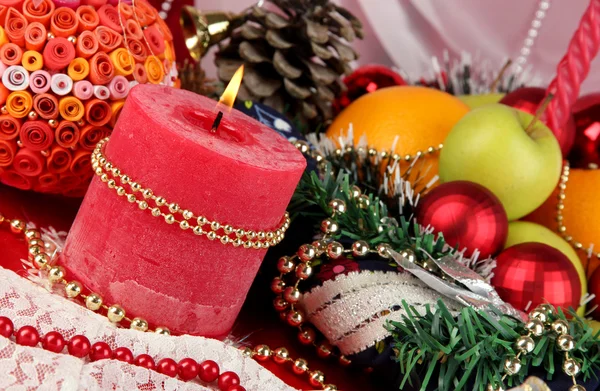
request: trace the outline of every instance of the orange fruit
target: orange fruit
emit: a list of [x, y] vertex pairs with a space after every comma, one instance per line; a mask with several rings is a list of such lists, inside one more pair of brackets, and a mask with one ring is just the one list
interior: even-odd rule
[[[562, 212], [564, 226], [568, 235], [572, 236], [573, 241], [581, 243], [586, 250], [593, 243], [595, 252], [600, 252], [600, 202], [598, 202], [598, 194], [600, 194], [600, 170], [575, 169], [571, 168], [568, 182], [565, 191], [564, 208]], [[529, 215], [524, 219], [544, 225], [557, 233], [557, 224], [556, 220], [558, 199], [556, 190], [543, 205]], [[595, 257], [589, 262], [585, 250], [577, 250], [589, 278], [595, 269], [600, 266], [600, 262]]]
[[[374, 91], [359, 98], [336, 117], [327, 131], [327, 136], [337, 142], [338, 137], [347, 135], [350, 124], [352, 124], [355, 144], [359, 142], [362, 136], [366, 136], [368, 146], [381, 151], [390, 151], [397, 136], [399, 138], [394, 151], [401, 156], [414, 155], [419, 151], [424, 153], [430, 147], [436, 147], [442, 143], [454, 125], [469, 111], [469, 107], [457, 98], [447, 93], [435, 89], [415, 86], [395, 86]], [[438, 154], [424, 154], [425, 166], [431, 165], [425, 183], [438, 173]]]

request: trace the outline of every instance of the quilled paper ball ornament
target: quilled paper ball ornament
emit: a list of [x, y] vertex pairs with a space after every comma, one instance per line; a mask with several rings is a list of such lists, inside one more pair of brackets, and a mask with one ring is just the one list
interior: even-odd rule
[[492, 193], [482, 186], [472, 182], [464, 181], [455, 181], [442, 184], [431, 190], [418, 204], [416, 217], [419, 224], [423, 226], [430, 226], [438, 232], [442, 233], [447, 243], [459, 249], [466, 248], [465, 256], [471, 256], [476, 249], [480, 251], [480, 257], [485, 258], [500, 252], [506, 240], [508, 232], [508, 221], [506, 213], [499, 199]]
[[[447, 93], [431, 88], [412, 86], [395, 86], [380, 89], [360, 97], [339, 114], [327, 130], [327, 136], [336, 142], [340, 136], [347, 135], [352, 124], [354, 140], [356, 144], [365, 136], [368, 146], [380, 151], [394, 151], [403, 159], [413, 160], [418, 155], [423, 161], [428, 171], [422, 182], [427, 183], [438, 173], [438, 153], [440, 146], [454, 125], [469, 111], [468, 107], [457, 98]], [[403, 164], [404, 169], [410, 164]]]
[[105, 0], [76, 2], [61, 2], [50, 0], [16, 0], [0, 7], [0, 107], [0, 182], [20, 189], [82, 197], [92, 176], [90, 156], [97, 142], [109, 135], [131, 88], [139, 83], [176, 85], [177, 78], [171, 33], [156, 11], [145, 0], [113, 2]]
[[501, 252], [497, 257], [497, 263], [491, 283], [496, 289], [501, 298], [519, 310], [525, 311], [547, 302], [556, 307], [561, 307], [566, 310], [570, 308], [578, 309], [582, 294], [581, 283], [575, 268], [569, 259], [559, 250], [542, 243], [529, 242], [516, 245]]

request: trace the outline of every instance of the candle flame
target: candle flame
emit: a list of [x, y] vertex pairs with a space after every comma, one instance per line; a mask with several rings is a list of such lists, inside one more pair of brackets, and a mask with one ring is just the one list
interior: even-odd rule
[[232, 108], [235, 102], [242, 80], [244, 72], [244, 64], [237, 69], [237, 70], [220, 98], [219, 103], [223, 104], [231, 108]]

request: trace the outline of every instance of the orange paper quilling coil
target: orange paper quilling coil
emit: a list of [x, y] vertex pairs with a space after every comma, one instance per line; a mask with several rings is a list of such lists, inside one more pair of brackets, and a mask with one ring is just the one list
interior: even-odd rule
[[25, 33], [25, 37], [26, 43], [25, 45], [28, 50], [32, 50], [36, 51], [41, 52], [43, 48], [46, 43], [47, 36], [47, 32], [46, 27], [42, 24], [38, 22], [32, 22], [27, 26]]
[[164, 37], [167, 41], [173, 41], [173, 36], [170, 30], [165, 21], [161, 18], [157, 18], [156, 23], [157, 23], [160, 30]]
[[120, 22], [118, 10], [113, 6], [109, 4], [106, 4], [97, 10], [100, 22], [100, 25], [105, 26], [115, 31], [120, 34], [122, 34], [123, 30]]
[[145, 62], [145, 66], [147, 77], [147, 81], [154, 84], [158, 84], [162, 82], [164, 77], [164, 73], [162, 61], [155, 56], [148, 56]]
[[52, 149], [47, 159], [47, 163], [48, 171], [53, 174], [60, 174], [65, 172], [69, 170], [72, 160], [72, 156], [70, 151], [58, 146], [52, 147]]
[[83, 80], [89, 75], [90, 67], [88, 61], [82, 57], [78, 57], [73, 60], [69, 65], [68, 70], [68, 75], [75, 81]]
[[6, 101], [10, 92], [1, 82], [0, 84], [0, 105], [3, 105]]
[[27, 19], [18, 11], [14, 8], [9, 8], [5, 19], [4, 28], [8, 38], [11, 42], [16, 44], [21, 47], [25, 47], [25, 31], [27, 27], [28, 23]]
[[79, 141], [80, 137], [80, 131], [78, 126], [73, 122], [64, 120], [60, 122], [55, 131], [55, 137], [56, 143], [60, 146], [64, 148], [71, 148], [77, 145]]
[[108, 84], [115, 74], [113, 65], [110, 58], [105, 52], [99, 52], [94, 55], [90, 61], [90, 70], [89, 79], [93, 84], [98, 85], [103, 85]]
[[118, 10], [120, 13], [123, 19], [128, 19], [132, 17], [133, 15], [133, 9], [131, 5], [127, 3], [123, 2], [119, 2], [118, 6]]
[[149, 5], [146, 1], [136, 1], [135, 4], [134, 11], [141, 26], [144, 27], [148, 26], [155, 22], [157, 18], [158, 14], [156, 10]]
[[30, 50], [23, 53], [22, 60], [21, 62], [23, 66], [27, 71], [32, 72], [43, 68], [43, 55], [36, 51]]
[[25, 0], [23, 4], [23, 13], [26, 19], [30, 22], [38, 22], [47, 27], [50, 25], [50, 19], [54, 12], [56, 7], [52, 0]]
[[74, 10], [66, 7], [61, 7], [56, 10], [52, 16], [50, 29], [53, 34], [57, 37], [61, 37], [66, 38], [70, 36], [74, 36], [77, 31], [79, 22], [77, 15]]
[[33, 108], [40, 117], [47, 120], [54, 119], [58, 118], [58, 111], [59, 103], [57, 99], [54, 94], [44, 93], [36, 94], [33, 100]]
[[112, 112], [111, 106], [105, 101], [98, 99], [93, 99], [85, 103], [85, 118], [87, 122], [91, 125], [96, 126], [102, 126], [107, 124], [111, 120]]
[[54, 133], [46, 121], [40, 120], [26, 121], [22, 124], [19, 134], [20, 140], [23, 146], [35, 151], [43, 151], [49, 149], [54, 141]]
[[110, 135], [110, 129], [104, 126], [100, 127], [91, 125], [85, 125], [80, 131], [80, 136], [79, 145], [83, 148], [87, 150], [93, 150], [99, 141], [106, 137]]
[[4, 29], [1, 25], [0, 28], [0, 46], [1, 46], [9, 42], [8, 38]]
[[33, 104], [33, 100], [31, 94], [27, 91], [12, 91], [8, 97], [5, 106], [9, 114], [17, 118], [22, 118], [28, 115], [32, 108]]
[[14, 158], [13, 163], [13, 167], [15, 171], [25, 176], [30, 176], [28, 177], [36, 176], [41, 174], [45, 166], [46, 161], [45, 160], [40, 153], [27, 148], [21, 148], [17, 153]]
[[83, 104], [80, 100], [75, 97], [71, 96], [67, 96], [60, 99], [59, 104], [59, 112], [62, 117], [66, 120], [76, 122], [80, 120], [85, 114], [85, 108]]
[[98, 26], [94, 32], [97, 38], [100, 50], [107, 53], [112, 51], [121, 46], [123, 41], [123, 37], [116, 32], [110, 28], [105, 26]]
[[16, 138], [19, 134], [21, 126], [21, 120], [20, 120], [9, 115], [0, 115], [0, 140], [12, 140]]
[[133, 75], [135, 79], [138, 83], [143, 84], [147, 82], [147, 75], [146, 68], [141, 64], [136, 64], [134, 68], [134, 73]]
[[77, 46], [76, 50], [77, 56], [87, 59], [94, 55], [98, 51], [99, 47], [98, 40], [94, 32], [90, 31], [85, 31], [77, 38]]
[[95, 30], [94, 29], [98, 26], [100, 21], [97, 13], [94, 7], [88, 5], [78, 7], [76, 12], [79, 24], [78, 29], [79, 32]]
[[21, 48], [17, 44], [13, 43], [8, 43], [0, 47], [0, 61], [6, 65], [20, 65], [21, 63], [23, 52]]
[[132, 74], [134, 70], [135, 62], [133, 56], [124, 48], [118, 48], [109, 55], [115, 68], [115, 74], [117, 75], [128, 76]]
[[126, 42], [126, 47], [136, 62], [141, 63], [145, 62], [147, 55], [147, 50], [145, 44], [138, 40], [133, 38], [129, 38]]
[[143, 39], [143, 32], [141, 27], [138, 22], [134, 19], [128, 19], [125, 23], [125, 27], [126, 33], [127, 38]]
[[145, 29], [143, 32], [150, 49], [150, 52], [158, 56], [164, 53], [165, 49], [165, 39], [164, 37], [158, 28], [156, 24], [153, 25]]
[[111, 105], [112, 114], [109, 125], [113, 128], [117, 121], [125, 102], [125, 100], [120, 100], [118, 101], [113, 101]]
[[58, 182], [58, 176], [54, 174], [48, 172], [43, 174], [38, 177], [39, 188], [35, 189], [38, 190], [44, 190], [44, 189], [48, 190], [55, 186]]
[[84, 174], [91, 171], [91, 157], [89, 151], [83, 150], [79, 150], [74, 153], [72, 161], [70, 165], [70, 172], [77, 176], [85, 175]]
[[56, 37], [56, 38], [49, 40], [44, 49], [43, 53], [44, 63], [47, 68], [54, 71], [58, 71], [67, 67], [75, 57], [75, 49], [72, 43], [65, 38], [61, 37]]
[[107, 0], [81, 0], [81, 5], [88, 5], [93, 7], [96, 9], [98, 9], [107, 3]]
[[0, 139], [0, 167], [7, 167], [11, 165], [13, 161], [17, 151], [18, 147], [15, 140], [4, 140]]

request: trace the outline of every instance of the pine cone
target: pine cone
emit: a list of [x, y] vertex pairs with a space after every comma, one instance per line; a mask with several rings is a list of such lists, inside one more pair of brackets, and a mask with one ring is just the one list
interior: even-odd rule
[[246, 71], [239, 94], [240, 99], [262, 102], [289, 116], [315, 128], [329, 123], [333, 116], [332, 101], [344, 88], [340, 77], [351, 72], [349, 63], [358, 58], [357, 53], [347, 44], [357, 38], [363, 38], [361, 22], [348, 11], [328, 0], [266, 0], [263, 6], [256, 5], [247, 11], [243, 24], [233, 32], [230, 40], [220, 48], [216, 58], [219, 78], [225, 82], [229, 81], [238, 67], [244, 63]]
[[191, 91], [201, 95], [207, 96], [213, 98], [218, 98], [217, 93], [217, 85], [215, 80], [207, 79], [204, 71], [199, 63], [191, 62], [187, 59], [186, 59], [183, 64], [178, 64], [178, 72], [182, 90], [183, 89]]

